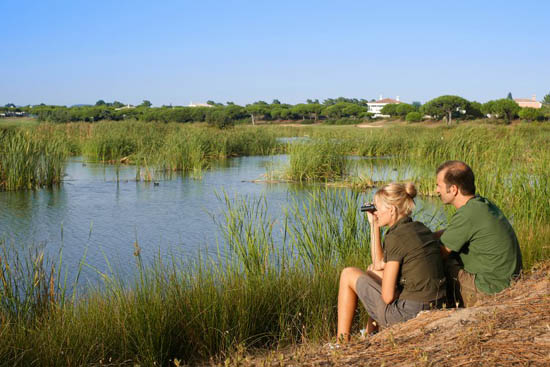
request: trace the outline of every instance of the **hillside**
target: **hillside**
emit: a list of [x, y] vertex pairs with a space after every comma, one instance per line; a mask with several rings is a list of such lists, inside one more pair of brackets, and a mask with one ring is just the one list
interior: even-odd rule
[[302, 345], [283, 351], [275, 351], [259, 356], [234, 355], [230, 360], [225, 361], [224, 365], [260, 366], [456, 366], [550, 366], [550, 262], [537, 266], [509, 289], [497, 295], [491, 300], [472, 308], [423, 312], [414, 319], [402, 324], [392, 326], [365, 340], [361, 340], [357, 337], [349, 344], [335, 349], [328, 346], [310, 345]]

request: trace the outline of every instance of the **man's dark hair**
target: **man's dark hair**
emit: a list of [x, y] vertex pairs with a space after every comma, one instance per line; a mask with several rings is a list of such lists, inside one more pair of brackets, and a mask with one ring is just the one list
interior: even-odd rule
[[450, 161], [446, 161], [437, 168], [436, 174], [438, 174], [445, 169], [445, 173], [443, 178], [446, 185], [447, 189], [452, 185], [456, 185], [463, 196], [464, 195], [475, 195], [475, 178], [472, 169], [465, 163], [461, 161], [454, 160]]

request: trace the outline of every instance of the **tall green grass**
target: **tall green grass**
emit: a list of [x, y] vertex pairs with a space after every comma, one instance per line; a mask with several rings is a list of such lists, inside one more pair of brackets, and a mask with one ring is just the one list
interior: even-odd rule
[[70, 149], [62, 133], [56, 131], [47, 127], [37, 128], [7, 129], [0, 129], [0, 190], [11, 190], [30, 189], [57, 184], [63, 179], [65, 162], [69, 154]]
[[[361, 194], [349, 191], [314, 191], [304, 199], [292, 201], [282, 217], [270, 217], [266, 199], [223, 198], [227, 209], [220, 223], [226, 247], [220, 249], [220, 258], [209, 258], [205, 255], [193, 262], [157, 260], [146, 266], [136, 250], [136, 276], [130, 283], [115, 274], [105, 274], [103, 286], [89, 287], [87, 293], [72, 302], [66, 302], [59, 270], [36, 252], [6, 251], [1, 255], [0, 324], [0, 365], [97, 365], [104, 364], [133, 365], [171, 365], [177, 359], [190, 363], [214, 358], [222, 360], [240, 346], [247, 348], [270, 347], [308, 340], [327, 340], [335, 334], [338, 273], [345, 266], [366, 266], [368, 261], [368, 227], [357, 209]], [[348, 154], [392, 157], [387, 162], [397, 169], [397, 177], [414, 180], [422, 193], [433, 194], [436, 166], [448, 159], [463, 159], [475, 169], [478, 192], [498, 204], [512, 222], [520, 240], [526, 269], [537, 261], [550, 258], [550, 198], [547, 165], [549, 158], [550, 127], [534, 124], [509, 127], [463, 126], [448, 128], [411, 127], [384, 129], [331, 128], [323, 127], [280, 131], [281, 136], [296, 131], [329, 145], [314, 150], [296, 145], [303, 159], [325, 149], [328, 155], [337, 152], [339, 157]], [[245, 129], [219, 132], [202, 127], [187, 131], [185, 125], [126, 123], [111, 126], [106, 124], [57, 127], [47, 134], [63, 136], [70, 152], [81, 151], [98, 160], [120, 160], [124, 138], [130, 137], [134, 147], [128, 154], [131, 160], [147, 163], [165, 170], [182, 169], [192, 158], [170, 160], [187, 154], [185, 144], [195, 138], [196, 152], [207, 162], [236, 154], [267, 154], [278, 150], [273, 129]], [[326, 176], [307, 173], [318, 180], [324, 181]]]
[[[24, 298], [28, 306], [19, 309], [28, 317], [20, 317], [7, 302], [0, 303], [0, 365], [64, 365], [115, 364], [170, 365], [176, 359], [186, 362], [206, 361], [211, 357], [223, 360], [238, 347], [263, 348], [310, 340], [323, 340], [332, 337], [335, 328], [338, 273], [343, 266], [353, 264], [365, 267], [368, 250], [364, 220], [357, 211], [357, 194], [315, 191], [302, 202], [290, 206], [283, 220], [277, 224], [275, 219], [270, 217], [265, 199], [224, 198], [228, 208], [220, 223], [224, 232], [226, 257], [201, 259], [187, 264], [174, 258], [170, 263], [157, 259], [150, 267], [143, 264], [136, 245], [136, 277], [129, 283], [114, 274], [105, 274], [103, 286], [89, 289], [87, 293], [73, 302], [59, 302], [59, 288], [49, 288], [49, 284], [57, 281], [43, 261], [31, 256], [26, 258], [31, 266], [24, 277], [19, 275], [21, 260], [12, 256], [3, 257], [2, 274], [8, 283], [18, 283], [19, 289], [29, 289]], [[313, 235], [318, 236], [319, 251], [312, 249], [311, 243], [298, 239]], [[309, 223], [313, 213], [330, 214], [330, 218]], [[3, 287], [0, 294], [3, 300], [14, 296]], [[274, 228], [288, 234], [281, 237], [273, 234]], [[325, 202], [337, 197], [329, 209]], [[320, 228], [327, 233], [323, 236], [317, 234]], [[45, 276], [34, 277], [37, 271]]]
[[322, 181], [326, 182], [343, 178], [347, 171], [348, 163], [343, 144], [339, 142], [325, 138], [311, 141], [288, 143], [288, 153], [290, 157], [290, 163], [286, 175], [289, 179], [300, 182], [309, 181]]

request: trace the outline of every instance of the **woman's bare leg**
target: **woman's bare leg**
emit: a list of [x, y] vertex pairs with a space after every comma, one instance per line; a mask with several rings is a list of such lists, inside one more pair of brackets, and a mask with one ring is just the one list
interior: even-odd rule
[[364, 271], [358, 268], [348, 267], [343, 270], [340, 277], [340, 281], [338, 299], [338, 321], [337, 342], [349, 342], [351, 326], [357, 303], [356, 281], [362, 275], [367, 275]]

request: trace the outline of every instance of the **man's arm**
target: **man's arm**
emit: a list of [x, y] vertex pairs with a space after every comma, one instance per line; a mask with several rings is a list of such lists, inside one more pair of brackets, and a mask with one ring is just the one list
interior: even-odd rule
[[440, 239], [445, 230], [446, 229], [441, 229], [443, 230], [440, 230], [436, 232], [434, 232], [434, 235], [433, 233], [435, 239]]

